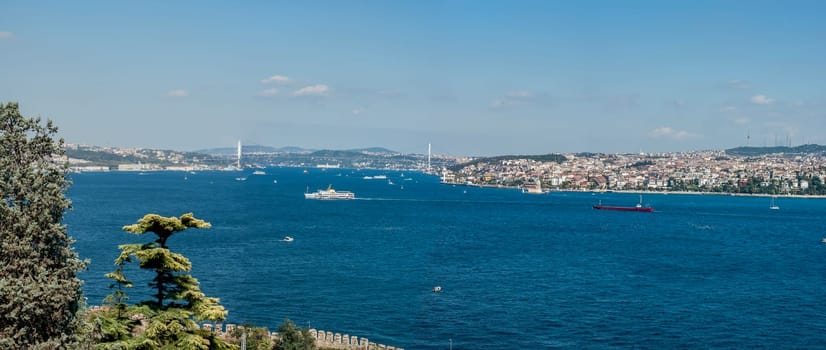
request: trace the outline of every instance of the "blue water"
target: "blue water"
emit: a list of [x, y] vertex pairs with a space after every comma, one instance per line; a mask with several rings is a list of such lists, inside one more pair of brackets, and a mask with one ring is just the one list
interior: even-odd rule
[[[778, 198], [779, 211], [769, 211], [769, 198], [687, 195], [645, 195], [644, 201], [657, 209], [655, 213], [595, 211], [590, 206], [600, 200], [609, 205], [634, 205], [639, 196], [630, 194], [556, 193], [530, 196], [513, 190], [442, 186], [436, 177], [419, 174], [380, 171], [333, 169], [326, 171], [277, 168], [238, 182], [241, 172], [97, 173], [75, 174], [69, 195], [75, 204], [65, 221], [81, 256], [92, 260], [83, 276], [89, 304], [100, 304], [109, 290], [103, 274], [112, 270], [118, 244], [151, 241], [150, 237], [131, 235], [120, 228], [151, 212], [173, 217], [191, 211], [214, 225], [210, 230], [188, 230], [171, 238], [168, 245], [190, 258], [203, 292], [218, 298], [229, 311], [228, 322], [249, 322], [274, 328], [288, 317], [299, 325], [366, 337], [372, 341], [412, 349], [447, 349], [451, 340], [455, 349], [636, 348], [812, 348], [826, 345], [826, 245], [819, 241], [826, 236], [826, 200]], [[327, 187], [354, 191], [359, 199], [352, 201], [315, 201], [303, 199], [303, 191]], [[136, 284], [131, 302], [145, 299], [148, 274], [129, 271]], [[365, 180], [362, 176], [384, 174], [391, 180]], [[435, 285], [443, 286], [442, 293], [431, 292]], [[295, 242], [278, 241], [289, 234]]]

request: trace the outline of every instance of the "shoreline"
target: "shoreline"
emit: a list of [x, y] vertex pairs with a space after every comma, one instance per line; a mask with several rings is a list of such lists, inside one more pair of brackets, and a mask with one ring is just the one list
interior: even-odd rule
[[784, 194], [773, 195], [771, 194], [759, 194], [737, 193], [715, 192], [687, 191], [650, 191], [628, 190], [612, 190], [611, 192], [603, 191], [575, 190], [553, 190], [549, 192], [580, 192], [603, 193], [612, 193], [635, 194], [644, 195], [648, 194], [663, 195], [675, 194], [680, 195], [696, 195], [719, 196], [751, 197], [764, 197], [768, 198], [772, 197], [783, 198], [795, 198], [818, 199], [826, 199], [826, 195], [806, 195]]
[[[644, 195], [651, 194], [666, 195], [670, 194], [689, 195], [726, 196], [749, 197], [766, 197], [789, 198], [822, 199], [826, 199], [826, 195], [775, 194], [777, 195], [759, 193], [755, 194], [743, 193], [714, 192], [694, 191], [655, 191], [633, 190], [597, 190], [575, 189], [543, 189], [543, 194], [548, 194], [553, 192], [608, 193], [639, 194]], [[157, 169], [135, 170], [104, 170], [70, 171], [74, 173], [93, 172], [97, 173], [116, 172], [128, 173], [145, 172], [177, 172], [200, 171], [217, 171], [221, 172], [232, 171], [242, 171], [245, 169], [195, 169], [191, 170], [175, 169]], [[473, 187], [501, 189], [523, 190], [521, 186], [517, 186], [479, 184], [439, 182], [443, 185]], [[405, 170], [399, 169], [359, 168], [354, 170], [372, 170], [401, 171], [418, 172], [424, 174], [428, 174], [427, 172], [416, 169], [409, 169]], [[286, 168], [300, 168], [302, 167], [282, 166], [277, 166], [273, 168], [285, 167]], [[350, 168], [333, 168], [336, 169], [352, 169]], [[326, 171], [326, 168], [317, 168]], [[540, 194], [538, 193], [525, 193], [528, 194]]]
[[[778, 195], [757, 193], [756, 194], [742, 193], [715, 192], [693, 191], [654, 191], [632, 190], [605, 190], [565, 189], [553, 189], [547, 190], [543, 189], [543, 194], [547, 194], [555, 192], [588, 193], [612, 193], [633, 194], [646, 195], [650, 194], [659, 195], [667, 195], [671, 194], [684, 195], [728, 196], [743, 197], [766, 197], [789, 198], [822, 199], [826, 199], [826, 195], [811, 195], [789, 194], [776, 194]], [[440, 182], [444, 185], [472, 187], [521, 190], [523, 189], [518, 186], [495, 185], [479, 184], [455, 183], [450, 183]]]

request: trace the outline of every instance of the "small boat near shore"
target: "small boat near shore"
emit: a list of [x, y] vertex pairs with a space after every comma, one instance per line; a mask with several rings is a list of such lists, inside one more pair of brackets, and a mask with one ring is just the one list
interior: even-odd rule
[[290, 236], [286, 236], [280, 241], [285, 242], [293, 242], [294, 240], [294, 238]]
[[593, 206], [593, 209], [600, 210], [626, 211], [637, 212], [652, 212], [655, 210], [649, 206], [643, 207], [642, 202], [642, 196], [640, 196], [640, 201], [637, 205], [632, 207], [616, 206], [610, 206], [602, 205], [600, 200], [600, 204]]

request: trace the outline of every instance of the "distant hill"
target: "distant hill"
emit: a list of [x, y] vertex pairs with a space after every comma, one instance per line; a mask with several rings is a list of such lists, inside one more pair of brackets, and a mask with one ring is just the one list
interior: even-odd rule
[[822, 154], [826, 153], [826, 146], [810, 144], [793, 147], [780, 146], [772, 147], [738, 147], [725, 150], [726, 154], [741, 156], [759, 156], [771, 154]]
[[[268, 146], [254, 145], [242, 145], [242, 151], [244, 154], [261, 153], [291, 153], [308, 154], [314, 152], [319, 152], [319, 150], [306, 149], [301, 147], [293, 146], [288, 146], [277, 148]], [[238, 148], [230, 147], [223, 147], [193, 151], [199, 153], [213, 155], [231, 156], [236, 154]], [[397, 154], [398, 152], [381, 147], [370, 147], [368, 148], [363, 148], [344, 150], [340, 152], [370, 153], [379, 154]], [[332, 150], [320, 150], [324, 152], [329, 152]]]
[[379, 153], [388, 154], [396, 154], [400, 152], [398, 152], [381, 147], [371, 147], [367, 148], [351, 149], [348, 151], [359, 152]]
[[320, 151], [315, 151], [309, 154], [310, 157], [316, 157], [337, 158], [351, 158], [361, 156], [364, 154], [360, 151], [346, 150], [318, 150]]
[[115, 166], [122, 163], [135, 163], [146, 162], [147, 158], [139, 157], [133, 154], [118, 154], [96, 150], [82, 149], [70, 148], [66, 150], [67, 156], [74, 159], [81, 159], [95, 165]]
[[73, 160], [81, 161], [80, 165], [89, 166], [103, 166], [116, 167], [121, 164], [154, 164], [164, 166], [175, 166], [185, 164], [191, 164], [208, 165], [216, 163], [209, 155], [203, 153], [187, 152], [182, 152], [170, 150], [146, 149], [125, 149], [84, 145], [67, 144], [65, 150], [68, 157]]
[[[93, 168], [107, 167], [115, 170], [121, 165], [129, 165], [133, 168], [156, 170], [189, 167], [200, 169], [225, 169], [236, 164], [235, 156], [238, 149], [229, 147], [202, 150], [197, 152], [182, 152], [167, 150], [132, 148], [103, 147], [88, 145], [67, 144], [66, 149], [70, 164], [79, 171], [87, 171], [80, 168]], [[335, 164], [342, 167], [353, 168], [397, 169], [424, 169], [426, 162], [425, 156], [416, 154], [401, 154], [385, 148], [376, 147], [350, 150], [310, 150], [298, 147], [287, 147], [277, 148], [254, 145], [243, 146], [243, 156], [240, 164], [245, 167], [265, 167], [269, 166], [290, 167], [312, 167]], [[456, 163], [456, 158], [435, 157], [431, 160], [434, 167], [442, 168]]]
[[540, 162], [552, 162], [561, 163], [567, 160], [566, 156], [559, 154], [547, 154], [543, 155], [509, 155], [481, 158], [475, 159], [469, 162], [454, 165], [448, 168], [450, 171], [457, 171], [468, 166], [484, 163], [496, 163], [508, 160], [532, 160]]
[[295, 146], [286, 146], [284, 147], [276, 148], [277, 152], [286, 153], [309, 153], [315, 150], [310, 149], [307, 149]]
[[[293, 146], [289, 146], [278, 148], [268, 146], [254, 145], [242, 145], [242, 152], [245, 153], [309, 153], [313, 151], [299, 147]], [[230, 147], [224, 147], [222, 148], [216, 148], [193, 151], [196, 153], [200, 153], [212, 155], [223, 155], [227, 156], [236, 154], [238, 148]]]

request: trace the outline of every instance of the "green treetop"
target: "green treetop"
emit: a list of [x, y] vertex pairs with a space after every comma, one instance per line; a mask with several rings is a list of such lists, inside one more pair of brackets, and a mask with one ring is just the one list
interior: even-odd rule
[[[126, 231], [136, 234], [154, 233], [157, 239], [149, 243], [120, 245], [121, 253], [115, 261], [116, 270], [106, 275], [114, 281], [111, 287], [118, 287], [106, 300], [117, 311], [107, 319], [101, 319], [102, 324], [107, 322], [125, 326], [103, 327], [99, 348], [125, 348], [172, 349], [230, 349], [234, 347], [217, 338], [213, 334], [199, 329], [195, 321], [223, 321], [228, 312], [218, 303], [220, 299], [206, 296], [200, 289], [198, 280], [189, 274], [192, 264], [185, 256], [171, 251], [167, 245], [168, 239], [176, 233], [192, 228], [210, 228], [210, 224], [194, 217], [191, 212], [178, 217], [164, 217], [154, 214], [146, 215], [135, 224], [122, 227]], [[123, 272], [124, 265], [135, 258], [140, 268], [155, 271], [155, 276], [149, 284], [156, 292], [154, 300], [142, 302], [140, 306], [125, 306], [126, 294], [122, 289], [132, 285]]]
[[145, 303], [151, 307], [157, 309], [165, 309], [171, 307], [182, 308], [192, 312], [196, 319], [203, 320], [220, 321], [224, 319], [227, 313], [223, 307], [218, 304], [218, 299], [205, 296], [200, 290], [198, 281], [188, 273], [191, 269], [191, 262], [185, 256], [171, 251], [166, 244], [168, 239], [174, 234], [190, 228], [207, 228], [212, 227], [209, 223], [194, 217], [191, 212], [180, 217], [165, 217], [155, 214], [147, 214], [135, 224], [122, 227], [124, 230], [136, 234], [153, 233], [158, 237], [154, 242], [146, 244], [129, 244], [119, 246], [123, 254], [135, 256], [138, 260], [140, 268], [154, 271], [157, 276], [148, 284], [158, 292], [154, 295], [157, 301]]
[[56, 139], [57, 128], [49, 120], [42, 126], [40, 118], [29, 119], [22, 116], [16, 103], [0, 104], [0, 349], [48, 349], [73, 347], [76, 322], [76, 312], [80, 304], [82, 283], [75, 274], [86, 267], [71, 246], [73, 242], [62, 223], [64, 213], [70, 206], [70, 201], [63, 195], [70, 184], [68, 177], [68, 166], [65, 160], [62, 139]]

